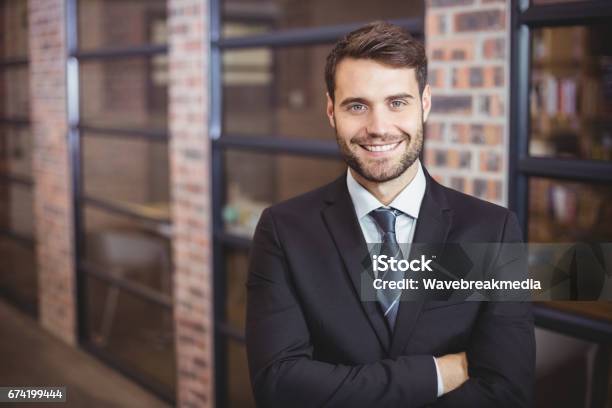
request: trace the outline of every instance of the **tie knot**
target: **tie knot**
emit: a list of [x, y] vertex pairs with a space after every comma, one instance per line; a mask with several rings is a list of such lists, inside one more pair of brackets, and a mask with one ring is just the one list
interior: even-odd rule
[[388, 233], [395, 234], [395, 224], [396, 216], [402, 212], [393, 208], [388, 208], [380, 207], [370, 212], [370, 214], [378, 225], [384, 233]]

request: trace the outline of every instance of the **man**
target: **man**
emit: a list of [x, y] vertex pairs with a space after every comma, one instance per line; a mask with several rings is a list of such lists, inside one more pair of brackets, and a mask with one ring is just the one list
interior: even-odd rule
[[431, 108], [431, 91], [426, 82], [427, 63], [423, 47], [401, 28], [387, 23], [372, 23], [349, 34], [335, 45], [326, 64], [327, 114], [348, 169], [340, 178], [326, 186], [266, 209], [261, 216], [252, 245], [249, 267], [246, 339], [251, 380], [256, 400], [261, 407], [427, 407], [522, 407], [531, 405], [535, 350], [530, 304], [505, 302], [397, 301], [383, 291], [379, 300], [363, 301], [360, 292], [361, 262], [368, 253], [367, 243], [378, 242], [388, 246], [400, 243], [493, 242], [521, 242], [521, 233], [515, 216], [506, 209], [441, 186], [431, 178], [418, 159], [423, 145], [423, 127]]

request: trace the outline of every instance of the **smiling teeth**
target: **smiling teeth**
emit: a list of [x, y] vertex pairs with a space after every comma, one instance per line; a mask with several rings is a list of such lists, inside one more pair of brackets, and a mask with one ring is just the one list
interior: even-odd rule
[[398, 143], [383, 145], [364, 145], [363, 147], [367, 150], [373, 152], [380, 152], [389, 151], [395, 148], [400, 142], [396, 142]]

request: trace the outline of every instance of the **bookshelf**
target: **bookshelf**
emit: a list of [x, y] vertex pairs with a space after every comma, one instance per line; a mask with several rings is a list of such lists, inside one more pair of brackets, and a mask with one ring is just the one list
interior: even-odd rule
[[[604, 0], [567, 1], [559, 0], [513, 0], [512, 5], [511, 77], [509, 181], [509, 207], [517, 213], [528, 242], [543, 243], [612, 242], [612, 150], [612, 42], [612, 2]], [[607, 342], [612, 338], [612, 302], [569, 302], [535, 304], [536, 324], [579, 338]]]
[[[612, 161], [612, 46], [607, 40], [612, 32], [606, 23], [593, 23], [536, 27], [532, 30], [530, 39], [529, 120], [528, 155], [534, 158], [551, 158], [581, 161]], [[583, 181], [573, 181], [556, 178], [529, 177], [529, 240], [535, 242], [560, 242], [592, 241], [605, 242], [612, 239], [612, 230], [603, 227], [605, 219], [611, 212], [612, 188]]]
[[612, 161], [612, 44], [605, 39], [611, 37], [612, 31], [607, 24], [600, 24], [542, 27], [533, 30], [531, 40], [531, 76], [529, 96], [531, 132], [529, 142], [529, 155], [537, 157], [553, 157]]

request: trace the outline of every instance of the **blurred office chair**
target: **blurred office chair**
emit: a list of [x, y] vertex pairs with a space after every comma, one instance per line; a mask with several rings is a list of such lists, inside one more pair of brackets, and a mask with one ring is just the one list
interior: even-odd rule
[[[103, 266], [105, 271], [117, 279], [128, 281], [140, 274], [147, 274], [146, 278], [151, 278], [151, 274], [159, 274], [161, 289], [163, 293], [170, 294], [172, 289], [170, 257], [167, 246], [164, 240], [152, 234], [135, 230], [100, 230], [92, 233], [88, 242], [88, 257], [98, 265]], [[102, 346], [107, 343], [114, 321], [120, 288], [112, 286], [108, 289], [103, 310], [98, 341]], [[164, 315], [163, 327], [168, 327], [170, 316]]]
[[609, 346], [592, 342], [561, 334], [536, 327], [536, 402], [535, 407], [540, 408], [571, 408], [605, 408], [608, 390], [610, 362]]

